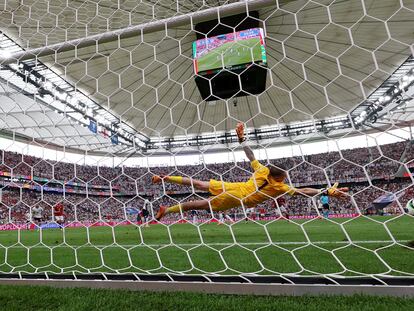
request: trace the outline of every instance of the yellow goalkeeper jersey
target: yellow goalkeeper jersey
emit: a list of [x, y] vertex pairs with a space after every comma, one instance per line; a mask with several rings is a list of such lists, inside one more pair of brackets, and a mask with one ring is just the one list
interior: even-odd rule
[[211, 204], [214, 210], [224, 210], [240, 206], [242, 200], [245, 207], [253, 207], [271, 198], [284, 194], [294, 195], [295, 189], [282, 182], [278, 182], [274, 180], [269, 176], [270, 170], [261, 164], [256, 159], [250, 163], [254, 171], [251, 178], [246, 182], [224, 182], [211, 179], [210, 184], [209, 191], [214, 197], [211, 198]]
[[293, 195], [296, 190], [283, 182], [278, 182], [274, 180], [269, 176], [270, 170], [259, 162], [258, 160], [251, 161], [251, 166], [254, 171], [251, 178], [241, 186], [243, 201], [244, 205], [248, 207], [252, 207], [257, 205], [271, 198], [284, 194], [288, 194]]

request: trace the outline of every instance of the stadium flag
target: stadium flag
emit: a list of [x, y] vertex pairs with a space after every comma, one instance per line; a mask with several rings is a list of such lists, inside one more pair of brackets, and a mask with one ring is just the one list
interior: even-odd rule
[[139, 210], [135, 208], [133, 208], [129, 207], [131, 208], [126, 208], [126, 213], [129, 215], [135, 215], [139, 213]]
[[108, 138], [109, 137], [108, 132], [106, 129], [107, 128], [102, 128], [102, 131], [100, 132], [103, 136], [104, 138]]
[[408, 177], [413, 176], [414, 178], [414, 167], [410, 167], [409, 170], [409, 172], [405, 171], [403, 175], [403, 177]]
[[388, 204], [394, 202], [397, 198], [397, 196], [393, 193], [388, 193], [390, 194], [385, 194], [378, 197], [373, 201], [373, 203], [384, 204]]
[[91, 119], [90, 118], [90, 122], [88, 127], [90, 131], [96, 134], [97, 132], [97, 122]]
[[390, 204], [394, 202], [398, 199], [404, 194], [402, 193], [401, 193], [398, 195], [397, 195], [393, 193], [388, 193], [390, 194], [386, 194], [382, 195], [374, 200], [372, 203], [374, 208], [381, 209], [386, 207]]
[[118, 145], [118, 135], [112, 132], [111, 140], [112, 144], [117, 145]]

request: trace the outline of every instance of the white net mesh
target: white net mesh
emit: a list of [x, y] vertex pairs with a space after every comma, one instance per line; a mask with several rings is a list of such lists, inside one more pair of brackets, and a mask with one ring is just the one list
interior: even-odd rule
[[[93, 273], [102, 272], [154, 274], [159, 273], [216, 275], [414, 276], [414, 235], [412, 122], [414, 85], [413, 56], [414, 2], [409, 0], [221, 1], [40, 1], [4, 1], [0, 6], [0, 117], [1, 136], [0, 272]], [[211, 36], [196, 29], [197, 23], [213, 20], [233, 33], [240, 29], [225, 24], [222, 18], [241, 13], [251, 17], [264, 32], [266, 63], [255, 64], [266, 72], [265, 91], [255, 94], [204, 101], [197, 87], [195, 77], [210, 81], [208, 91], [214, 94], [214, 75], [207, 78], [194, 72], [193, 45], [198, 35], [205, 38]], [[304, 196], [281, 193], [249, 210], [240, 200], [240, 207], [220, 211], [213, 209], [169, 213], [159, 223], [154, 218], [160, 207], [198, 200], [214, 199], [214, 195], [195, 186], [196, 181], [245, 182], [253, 172], [243, 157], [234, 132], [236, 122], [245, 122], [251, 146], [260, 162], [286, 170], [290, 187], [320, 189], [338, 182], [351, 190], [344, 199], [331, 198], [325, 203], [318, 195]], [[151, 179], [155, 175], [191, 177], [194, 185], [187, 186], [167, 183], [152, 184]], [[213, 51], [217, 61], [225, 63], [229, 54], [249, 49], [254, 59], [254, 48], [237, 42], [222, 54]], [[227, 68], [223, 69], [241, 79], [244, 72]]]

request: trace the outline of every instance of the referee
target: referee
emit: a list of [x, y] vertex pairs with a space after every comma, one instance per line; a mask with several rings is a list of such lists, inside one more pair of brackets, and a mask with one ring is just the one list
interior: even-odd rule
[[330, 207], [329, 202], [329, 198], [327, 194], [325, 193], [323, 193], [320, 198], [320, 202], [322, 206], [323, 211], [323, 217], [325, 218], [329, 218], [329, 211]]

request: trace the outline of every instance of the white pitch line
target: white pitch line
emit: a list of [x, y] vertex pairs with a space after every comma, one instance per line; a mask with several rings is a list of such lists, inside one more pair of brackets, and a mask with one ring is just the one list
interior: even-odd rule
[[[186, 243], [182, 244], [178, 243], [170, 244], [172, 243], [166, 244], [117, 244], [97, 245], [93, 244], [73, 245], [63, 245], [59, 244], [53, 245], [48, 245], [20, 246], [14, 246], [0, 247], [1, 248], [46, 248], [63, 247], [70, 248], [93, 247], [101, 248], [110, 247], [124, 247], [128, 248], [137, 247], [152, 247], [175, 246], [185, 247], [204, 246], [224, 246], [239, 245], [244, 246], [277, 245], [275, 246], [284, 245], [321, 245], [338, 244], [342, 245], [347, 244], [367, 244], [390, 243], [395, 243], [391, 240], [368, 240], [366, 241], [321, 241], [309, 242], [303, 241], [281, 242], [257, 242], [235, 243]], [[406, 243], [412, 240], [397, 240], [394, 242], [401, 243]]]
[[[244, 246], [265, 245], [310, 245], [314, 244], [318, 245], [335, 244], [351, 244], [351, 241], [320, 241], [312, 242], [294, 241], [292, 242], [272, 242], [274, 243], [266, 242], [257, 242], [235, 243], [199, 243], [177, 244], [178, 243], [172, 244], [146, 244], [130, 245], [126, 245], [118, 244], [125, 247], [142, 246], [158, 247], [167, 246], [182, 246], [186, 247], [199, 246], [223, 246], [240, 245]], [[353, 244], [362, 244], [383, 243], [395, 243], [392, 240], [376, 241], [352, 241]], [[406, 243], [411, 240], [398, 240], [395, 242], [402, 243]]]

